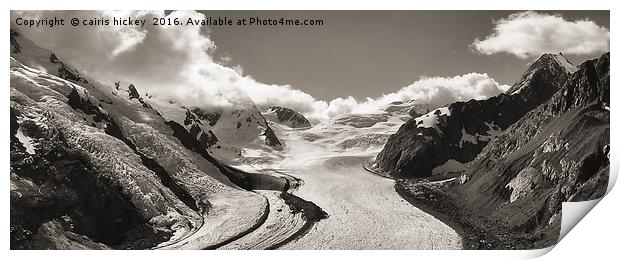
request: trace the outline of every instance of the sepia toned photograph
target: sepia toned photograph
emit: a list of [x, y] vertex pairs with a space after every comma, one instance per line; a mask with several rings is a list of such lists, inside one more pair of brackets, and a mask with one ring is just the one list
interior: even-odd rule
[[561, 235], [563, 203], [598, 200], [607, 193], [610, 177], [610, 11], [538, 11], [534, 10], [506, 11], [245, 11], [11, 10], [10, 19], [10, 250], [136, 249], [319, 250], [524, 250], [554, 247]]

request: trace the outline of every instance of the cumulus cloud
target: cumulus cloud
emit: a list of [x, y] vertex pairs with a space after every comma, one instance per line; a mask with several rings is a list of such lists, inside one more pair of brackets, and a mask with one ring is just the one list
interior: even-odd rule
[[416, 81], [412, 84], [392, 93], [386, 94], [378, 98], [367, 98], [363, 101], [359, 102], [352, 97], [335, 99], [329, 102], [328, 109], [326, 112], [327, 117], [345, 113], [355, 113], [359, 114], [380, 112], [381, 109], [396, 101], [403, 101], [415, 100], [418, 102], [425, 103], [432, 107], [437, 107], [458, 101], [463, 101], [473, 99], [485, 99], [499, 94], [507, 90], [510, 87], [506, 85], [501, 85], [491, 78], [485, 73], [470, 73], [459, 76], [449, 77], [423, 77]]
[[[472, 99], [482, 99], [499, 94], [506, 89], [486, 74], [474, 73], [451, 77], [424, 77], [397, 91], [377, 98], [367, 98], [359, 101], [352, 97], [336, 98], [330, 101], [317, 100], [309, 94], [288, 85], [265, 84], [257, 81], [249, 75], [244, 75], [241, 66], [232, 66], [232, 57], [227, 55], [214, 59], [215, 44], [210, 38], [208, 29], [197, 26], [150, 26], [148, 21], [146, 27], [117, 27], [113, 26], [73, 27], [60, 27], [37, 29], [20, 28], [23, 34], [38, 44], [55, 51], [62, 59], [70, 61], [88, 74], [105, 83], [119, 80], [133, 83], [140, 89], [147, 91], [156, 98], [173, 99], [187, 106], [195, 106], [209, 109], [230, 107], [236, 104], [252, 102], [264, 106], [277, 105], [295, 109], [317, 122], [346, 113], [376, 113], [393, 101], [408, 101], [412, 99], [435, 106], [439, 106], [456, 101]], [[121, 16], [150, 21], [153, 17], [162, 17], [167, 14], [155, 11], [135, 12], [62, 11], [34, 12], [27, 11], [13, 14], [31, 18], [56, 17], [89, 19], [117, 17]], [[205, 18], [204, 14], [192, 11], [176, 11], [168, 14], [171, 19], [178, 18], [183, 21], [188, 18], [201, 19]]]
[[587, 20], [567, 21], [562, 16], [539, 13], [530, 11], [512, 14], [507, 17], [494, 22], [493, 33], [482, 40], [476, 38], [472, 46], [475, 50], [483, 54], [489, 55], [503, 52], [512, 54], [522, 58], [537, 56], [546, 53], [558, 53], [582, 55], [603, 52], [609, 50], [609, 41], [610, 33], [608, 29], [598, 25], [594, 21]]

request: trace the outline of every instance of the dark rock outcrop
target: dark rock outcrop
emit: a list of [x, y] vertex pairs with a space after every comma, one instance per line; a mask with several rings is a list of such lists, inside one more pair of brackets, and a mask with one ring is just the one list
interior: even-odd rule
[[88, 83], [88, 80], [83, 77], [77, 70], [72, 68], [66, 64], [61, 61], [55, 54], [56, 53], [51, 53], [49, 59], [50, 63], [58, 64], [58, 76], [63, 79], [75, 82], [81, 82]]
[[[434, 110], [430, 113], [420, 117], [411, 119], [400, 128], [397, 133], [391, 136], [383, 149], [376, 159], [374, 169], [392, 176], [403, 177], [423, 177], [430, 176], [434, 168], [443, 164], [452, 159], [462, 163], [466, 163], [474, 159], [479, 152], [497, 135], [519, 119], [528, 112], [549, 99], [566, 81], [570, 74], [562, 62], [563, 56], [549, 54], [545, 54], [535, 61], [508, 92], [485, 100], [474, 100], [452, 103], [447, 108], [448, 112], [441, 115], [436, 115], [440, 110]], [[425, 117], [437, 117], [435, 126], [430, 128], [421, 124]]]
[[129, 99], [139, 99], [141, 98], [139, 93], [138, 92], [136, 88], [133, 84], [130, 84], [127, 91], [129, 96]]
[[127, 92], [130, 100], [132, 99], [136, 99], [140, 102], [141, 106], [148, 109], [152, 109], [151, 105], [146, 102], [140, 95], [138, 91], [134, 85], [132, 84], [131, 83], [128, 87], [128, 88]]
[[267, 127], [262, 134], [265, 136], [265, 144], [266, 144], [277, 149], [279, 149], [282, 147], [282, 143], [279, 140], [274, 132], [271, 128], [272, 127], [267, 126]]
[[13, 29], [10, 29], [10, 38], [11, 54], [17, 54], [21, 52], [21, 46], [20, 46], [18, 41], [17, 38], [20, 34], [17, 30]]
[[244, 189], [250, 190], [255, 189], [282, 190], [286, 182], [282, 178], [260, 174], [246, 172], [224, 165], [209, 154], [207, 148], [200, 142], [196, 142], [196, 139], [181, 125], [173, 121], [169, 121], [166, 123], [173, 131], [173, 136], [177, 138], [185, 147], [199, 154], [215, 166], [234, 184]]
[[55, 53], [51, 53], [49, 60], [52, 63], [60, 63], [60, 60], [56, 57]]
[[192, 111], [191, 112], [195, 114], [199, 119], [207, 121], [210, 126], [214, 126], [217, 122], [221, 115], [221, 113], [215, 112], [207, 112], [202, 110], [198, 108], [194, 108], [190, 110]]
[[64, 63], [60, 62], [60, 65], [58, 69], [58, 76], [64, 79], [77, 82], [83, 79], [77, 71], [65, 65]]
[[194, 110], [201, 111], [196, 109], [192, 110], [186, 109], [186, 116], [183, 123], [187, 129], [189, 127], [189, 134], [202, 145], [207, 149], [214, 145], [218, 143], [219, 140], [211, 130], [207, 130], [207, 132], [202, 128], [203, 124], [199, 119], [198, 121], [198, 116], [194, 114]]
[[189, 132], [190, 134], [191, 135], [203, 145], [207, 148], [209, 148], [214, 145], [218, 143], [219, 141], [213, 132], [210, 130], [206, 133], [200, 128], [196, 125], [192, 125]]
[[305, 117], [299, 113], [290, 109], [282, 107], [275, 106], [271, 107], [271, 111], [276, 113], [277, 118], [279, 122], [284, 124], [292, 128], [297, 128], [310, 127], [311, 125], [309, 121]]
[[[68, 100], [67, 102], [69, 106], [74, 109], [78, 109], [88, 115], [93, 115], [93, 121], [97, 123], [110, 121], [110, 118], [106, 111], [104, 110], [97, 104], [87, 97], [85, 98], [79, 94], [78, 90], [74, 87], [68, 96], [67, 95]], [[95, 127], [94, 122], [91, 126]]]

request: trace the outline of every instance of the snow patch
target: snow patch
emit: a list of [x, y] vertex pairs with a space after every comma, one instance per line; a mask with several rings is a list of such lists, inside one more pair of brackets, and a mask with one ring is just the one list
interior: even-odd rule
[[464, 142], [468, 142], [473, 144], [477, 144], [478, 142], [479, 141], [488, 142], [492, 140], [496, 137], [500, 135], [502, 131], [501, 130], [498, 126], [492, 123], [484, 122], [488, 129], [485, 134], [481, 134], [477, 133], [473, 135], [467, 133], [464, 128], [463, 128], [461, 132], [462, 134], [461, 140], [459, 142], [459, 147], [463, 147], [462, 146]]
[[449, 183], [456, 180], [457, 177], [451, 177], [453, 178], [449, 178], [442, 180], [430, 182], [431, 183], [437, 185], [441, 185], [447, 183]]
[[35, 154], [35, 148], [34, 143], [32, 138], [24, 134], [20, 126], [17, 131], [16, 136], [21, 144], [26, 148], [26, 152], [31, 155]]
[[575, 66], [571, 63], [560, 53], [556, 55], [554, 55], [552, 56], [555, 61], [568, 72], [572, 74], [573, 73], [577, 70], [577, 67]]
[[534, 74], [533, 72], [529, 72], [526, 77], [520, 84], [521, 84], [519, 88], [516, 90], [510, 93], [511, 94], [516, 94], [520, 93], [520, 91], [524, 89], [525, 86], [529, 85], [529, 83], [531, 80]]
[[439, 117], [444, 116], [449, 116], [450, 112], [448, 108], [446, 107], [441, 107], [419, 117], [415, 118], [416, 125], [420, 128], [437, 128], [437, 124], [439, 123]]
[[233, 111], [224, 111], [212, 130], [221, 142], [237, 146], [247, 147], [251, 144], [251, 148], [261, 148], [264, 143], [264, 138], [263, 133], [267, 127], [267, 122], [257, 109], [252, 105], [241, 105]]
[[487, 131], [487, 135], [492, 139], [493, 139], [498, 136], [502, 133], [501, 128], [496, 125], [492, 123], [485, 122], [485, 125], [490, 129], [488, 130]]
[[478, 140], [476, 136], [471, 135], [466, 132], [464, 128], [463, 127], [461, 131], [462, 135], [461, 139], [459, 142], [459, 147], [463, 147], [462, 146], [464, 142], [468, 142], [473, 144], [477, 144], [478, 142]]

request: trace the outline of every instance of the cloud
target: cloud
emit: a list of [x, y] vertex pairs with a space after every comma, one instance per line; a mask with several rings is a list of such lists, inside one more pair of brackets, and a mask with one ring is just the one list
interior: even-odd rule
[[460, 76], [448, 77], [423, 77], [416, 81], [412, 84], [403, 88], [396, 92], [385, 94], [378, 98], [367, 98], [363, 101], [359, 102], [352, 97], [335, 99], [329, 102], [327, 111], [325, 112], [327, 117], [345, 113], [354, 113], [359, 114], [379, 112], [391, 103], [398, 101], [403, 101], [415, 100], [421, 103], [425, 103], [432, 107], [438, 107], [458, 101], [464, 101], [472, 99], [485, 99], [499, 94], [507, 90], [510, 87], [506, 85], [501, 85], [491, 78], [485, 73], [469, 73]]
[[491, 78], [485, 73], [469, 73], [460, 76], [448, 77], [423, 77], [419, 80], [395, 93], [389, 94], [382, 98], [392, 102], [397, 100], [404, 101], [413, 99], [427, 103], [432, 106], [439, 106], [459, 101], [474, 99], [485, 99], [500, 94], [509, 88], [509, 86], [501, 85]]
[[[236, 104], [252, 102], [264, 106], [275, 105], [289, 107], [302, 113], [315, 122], [346, 113], [375, 113], [394, 101], [408, 101], [412, 99], [438, 106], [461, 100], [489, 98], [500, 93], [505, 89], [486, 74], [474, 73], [451, 77], [424, 77], [397, 91], [377, 98], [367, 98], [359, 101], [352, 97], [338, 98], [328, 101], [318, 100], [309, 94], [288, 85], [265, 84], [257, 81], [249, 75], [244, 75], [241, 66], [231, 66], [233, 58], [228, 55], [214, 59], [216, 45], [210, 38], [208, 28], [197, 26], [150, 26], [147, 21], [146, 27], [118, 27], [112, 26], [74, 27], [70, 26], [38, 29], [19, 28], [25, 36], [36, 43], [57, 53], [63, 60], [67, 60], [101, 82], [110, 84], [118, 80], [132, 83], [155, 98], [173, 99], [187, 106], [195, 106], [209, 109], [230, 107]], [[35, 18], [48, 17], [92, 19], [125, 16], [149, 21], [154, 17], [163, 17], [165, 13], [154, 11], [135, 12], [129, 11], [102, 12], [94, 11], [52, 11], [38, 12], [11, 12], [12, 16]], [[171, 19], [178, 18], [183, 21], [188, 18], [203, 19], [206, 15], [193, 11], [175, 11], [168, 14]]]
[[545, 53], [558, 53], [582, 55], [603, 52], [609, 50], [609, 41], [610, 33], [608, 29], [598, 25], [594, 21], [586, 20], [568, 21], [559, 15], [551, 15], [529, 11], [511, 14], [507, 17], [494, 22], [493, 33], [482, 40], [476, 38], [471, 47], [480, 53], [487, 55], [503, 52], [515, 55], [521, 58], [539, 56]]

